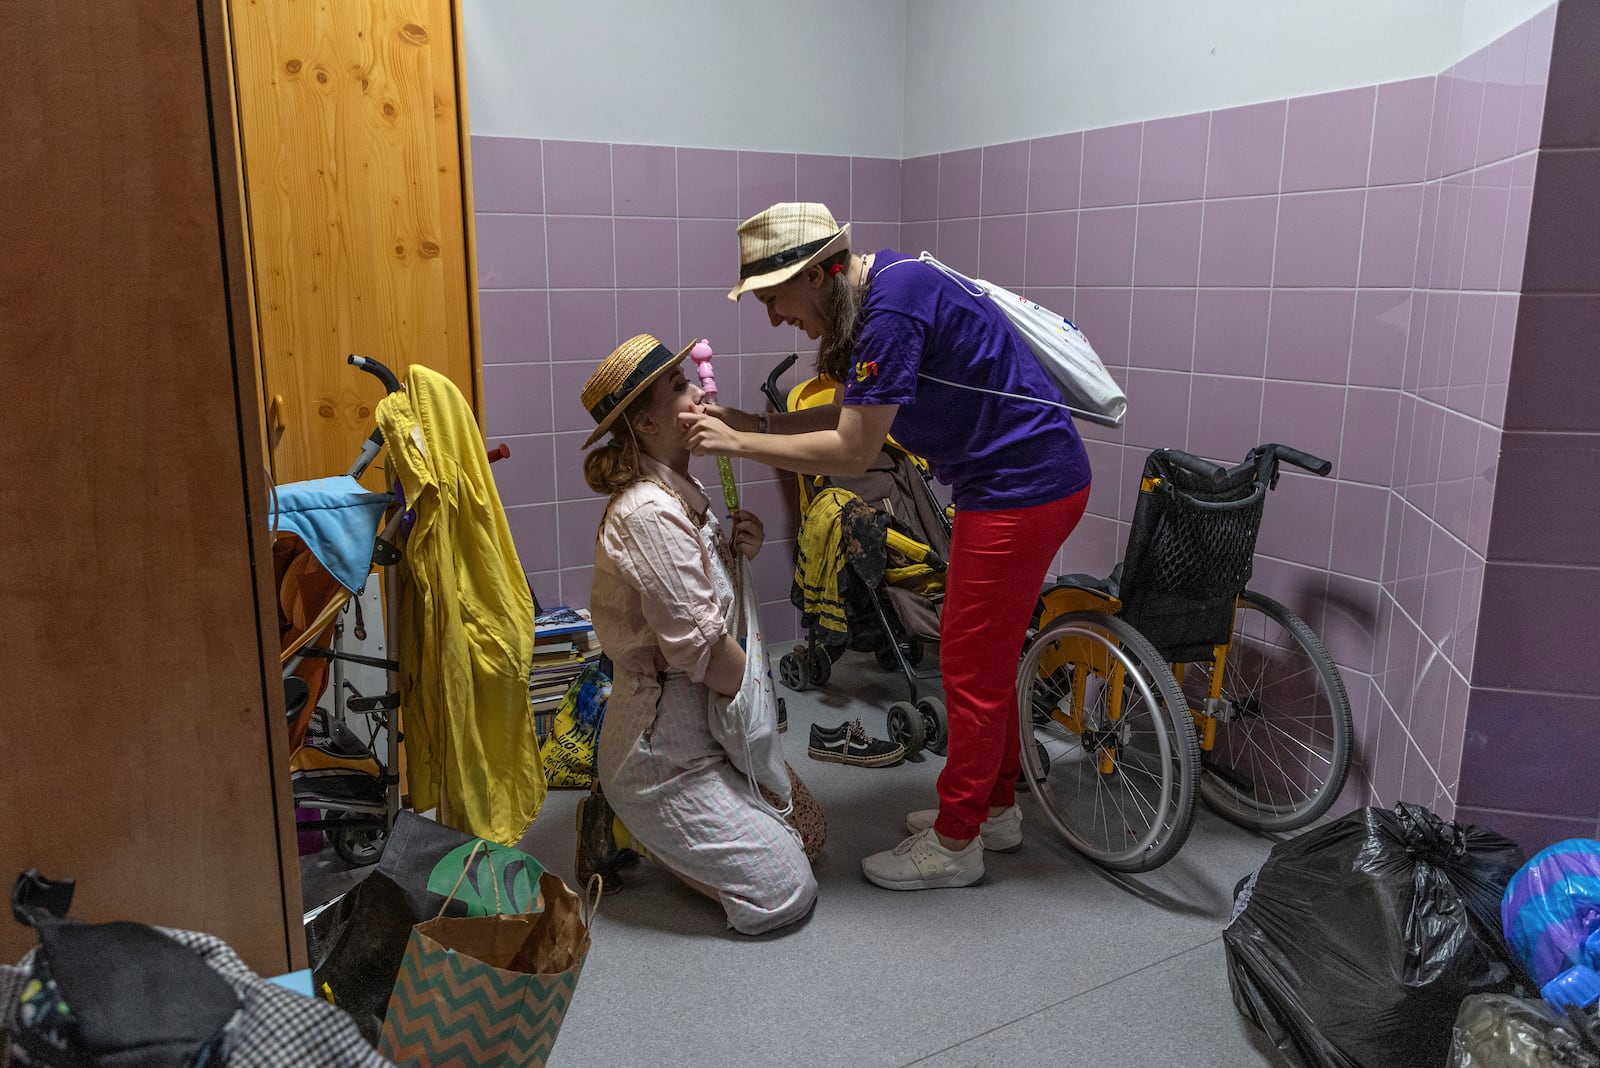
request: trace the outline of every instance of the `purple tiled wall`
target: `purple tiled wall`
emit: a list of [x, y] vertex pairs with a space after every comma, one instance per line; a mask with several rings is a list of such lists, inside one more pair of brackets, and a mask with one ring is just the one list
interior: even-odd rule
[[[1595, 338], [1600, 335], [1600, 124], [1595, 103], [1600, 96], [1600, 11], [1594, 4], [1563, 2], [1555, 13], [1553, 43], [1546, 22], [1529, 41], [1529, 68], [1549, 72], [1537, 156], [1519, 157], [1513, 175], [1513, 220], [1506, 239], [1526, 245], [1526, 259], [1519, 260], [1521, 295], [1507, 384], [1491, 379], [1490, 400], [1498, 415], [1499, 473], [1491, 516], [1482, 535], [1486, 565], [1465, 737], [1458, 812], [1494, 826], [1504, 822], [1532, 846], [1575, 835], [1600, 837], [1596, 823], [1600, 808], [1600, 683], [1588, 669], [1594, 654], [1593, 606], [1600, 600], [1600, 398], [1594, 384]], [[1525, 124], [1540, 120], [1539, 100], [1531, 94], [1519, 102]], [[1486, 98], [1484, 106], [1510, 110], [1511, 101]]]
[[[1115, 431], [1082, 423], [1096, 477], [1087, 516], [1058, 559], [1060, 569], [1106, 573], [1121, 555], [1145, 452], [1166, 445], [1233, 462], [1259, 441], [1284, 441], [1334, 460], [1331, 479], [1286, 473], [1266, 511], [1254, 586], [1290, 605], [1321, 634], [1343, 670], [1355, 717], [1359, 768], [1342, 803], [1408, 798], [1450, 813], [1463, 795], [1462, 762], [1484, 590], [1493, 522], [1504, 522], [1494, 500], [1537, 158], [1554, 17], [1552, 8], [1438, 76], [905, 160], [902, 223], [908, 252], [925, 247], [950, 264], [1028, 294], [1079, 323], [1130, 395], [1128, 419]], [[1568, 552], [1595, 542], [1528, 516], [1523, 522]], [[1595, 438], [1527, 442], [1571, 463]], [[1574, 271], [1596, 263], [1576, 236], [1568, 242]], [[1583, 162], [1562, 158], [1569, 184], [1583, 189]], [[1582, 705], [1553, 714], [1569, 730], [1582, 721]], [[1600, 305], [1572, 304], [1561, 315], [1600, 314]], [[1539, 490], [1525, 483], [1513, 492], [1525, 501]]]
[[[901, 164], [896, 160], [483, 137], [473, 138], [472, 151], [487, 437], [510, 445], [511, 457], [493, 467], [525, 570], [542, 602], [587, 606], [595, 535], [604, 502], [583, 483], [581, 444], [594, 423], [578, 402], [582, 384], [600, 360], [622, 340], [643, 331], [679, 348], [698, 336], [710, 339], [721, 397], [750, 410], [764, 406], [759, 385], [784, 354], [806, 351], [806, 340], [789, 327], [774, 331], [754, 301], [728, 302], [725, 294], [737, 276], [736, 222], [775, 201], [799, 198], [824, 201], [868, 244], [898, 243]], [[787, 640], [798, 624], [787, 600], [793, 524], [792, 487], [766, 467], [739, 465], [743, 500], [766, 520], [770, 541], [756, 563], [770, 633]], [[717, 480], [714, 465], [697, 462], [696, 475], [713, 488]]]

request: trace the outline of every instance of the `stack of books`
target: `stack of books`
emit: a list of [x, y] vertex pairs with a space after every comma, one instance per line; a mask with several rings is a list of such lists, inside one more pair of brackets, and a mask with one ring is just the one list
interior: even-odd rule
[[549, 736], [563, 698], [570, 687], [590, 664], [599, 660], [602, 652], [587, 609], [550, 608], [536, 617], [535, 642], [529, 680], [529, 693], [534, 714], [536, 735], [541, 740]]

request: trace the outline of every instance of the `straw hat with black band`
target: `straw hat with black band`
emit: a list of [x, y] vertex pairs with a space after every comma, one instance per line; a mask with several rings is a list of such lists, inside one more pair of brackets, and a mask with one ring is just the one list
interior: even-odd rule
[[587, 449], [606, 433], [613, 423], [638, 398], [642, 396], [656, 379], [678, 367], [693, 347], [693, 342], [676, 354], [652, 335], [642, 334], [630, 338], [606, 357], [584, 385], [580, 396], [581, 402], [598, 423], [595, 430], [584, 442], [582, 448]]
[[736, 302], [743, 293], [776, 285], [787, 280], [811, 265], [849, 247], [850, 224], [839, 225], [824, 204], [789, 202], [776, 204], [742, 223], [738, 229], [740, 252], [740, 280], [727, 296]]

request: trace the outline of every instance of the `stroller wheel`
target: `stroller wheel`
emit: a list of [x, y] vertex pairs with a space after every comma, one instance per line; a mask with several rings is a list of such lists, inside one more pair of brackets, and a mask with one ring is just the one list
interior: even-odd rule
[[890, 740], [905, 747], [907, 759], [920, 759], [921, 752], [926, 746], [926, 734], [923, 717], [917, 707], [905, 701], [899, 701], [890, 706], [887, 717], [887, 729]]
[[810, 685], [816, 687], [823, 687], [828, 681], [831, 674], [832, 659], [823, 645], [813, 644], [809, 648], [806, 660]]
[[348, 821], [332, 828], [328, 832], [337, 855], [352, 866], [365, 866], [373, 864], [381, 857], [386, 843], [388, 831], [382, 823], [366, 819]]
[[940, 699], [929, 697], [918, 700], [916, 708], [923, 722], [926, 740], [925, 746], [929, 751], [941, 756], [946, 754], [948, 742], [948, 723], [944, 705]]
[[781, 656], [779, 662], [779, 680], [788, 688], [798, 691], [803, 691], [809, 688], [811, 684], [809, 672], [805, 663], [796, 653], [788, 653]]

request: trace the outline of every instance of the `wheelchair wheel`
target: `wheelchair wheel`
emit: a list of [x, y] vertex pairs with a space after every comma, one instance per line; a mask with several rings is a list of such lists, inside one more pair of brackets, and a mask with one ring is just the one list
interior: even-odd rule
[[[1349, 768], [1353, 728], [1348, 698], [1336, 667], [1316, 634], [1289, 609], [1269, 598], [1246, 589], [1237, 601], [1232, 641], [1224, 668], [1213, 750], [1202, 755], [1201, 797], [1223, 816], [1246, 827], [1262, 831], [1289, 831], [1305, 826], [1326, 812], [1343, 788]], [[1184, 667], [1184, 689], [1193, 707], [1203, 710], [1215, 665], [1201, 661]]]
[[[1036, 740], [1033, 745], [1038, 762], [1037, 766], [1043, 779], [1048, 780], [1051, 761], [1049, 752], [1042, 742]], [[1028, 773], [1026, 761], [1024, 761], [1024, 766], [1019, 772], [1016, 789], [1020, 792], [1031, 792], [1032, 788]]]
[[1017, 679], [1023, 771], [1049, 822], [1079, 851], [1106, 868], [1124, 872], [1148, 872], [1169, 860], [1186, 840], [1193, 822], [1200, 759], [1193, 724], [1169, 666], [1137, 630], [1116, 617], [1091, 610], [1062, 614], [1035, 635], [1025, 647]]

